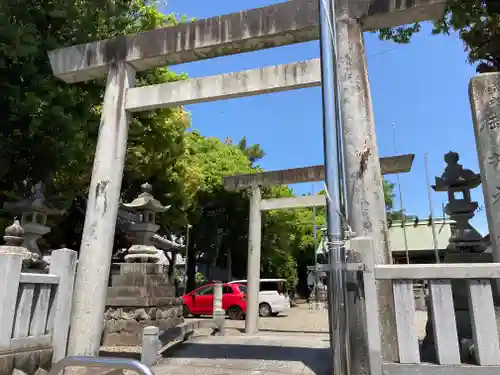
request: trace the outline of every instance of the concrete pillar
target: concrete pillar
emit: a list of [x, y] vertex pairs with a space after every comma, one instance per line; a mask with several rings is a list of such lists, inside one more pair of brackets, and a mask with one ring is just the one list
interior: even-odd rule
[[471, 79], [469, 87], [469, 92], [473, 122], [482, 184], [492, 250], [493, 262], [500, 262], [500, 73], [488, 73], [481, 74]]
[[[358, 20], [341, 15], [337, 17], [338, 49], [338, 70], [341, 99], [341, 114], [343, 122], [343, 150], [345, 170], [346, 202], [348, 209], [348, 220], [356, 236], [366, 236], [373, 239], [375, 250], [375, 262], [379, 264], [392, 263], [387, 238], [387, 228], [382, 177], [377, 146], [368, 75], [365, 56], [362, 28]], [[383, 358], [388, 361], [397, 360], [397, 346], [393, 306], [392, 288], [390, 282], [378, 282], [379, 296], [380, 322]], [[364, 342], [364, 314], [361, 302], [354, 302], [354, 298], [348, 298], [350, 311], [349, 318], [351, 340], [352, 374], [362, 374], [367, 372], [367, 351]]]
[[247, 274], [247, 306], [245, 326], [245, 332], [248, 334], [254, 334], [258, 332], [259, 304], [260, 275], [261, 247], [261, 233], [262, 229], [260, 205], [261, 199], [261, 191], [259, 186], [253, 186], [249, 192], [250, 199], [249, 222], [248, 253]]
[[223, 296], [223, 287], [221, 282], [217, 281], [214, 286], [214, 290], [213, 313], [213, 319], [216, 326], [216, 335], [220, 335], [220, 336], [224, 335], [225, 313], [223, 306], [222, 300]]
[[128, 137], [129, 116], [125, 109], [125, 95], [128, 88], [133, 87], [135, 80], [135, 70], [124, 62], [112, 63], [107, 78], [96, 151], [89, 193], [84, 227], [76, 277], [72, 319], [68, 347], [68, 355], [97, 356], [100, 346], [112, 251], [120, 192]]

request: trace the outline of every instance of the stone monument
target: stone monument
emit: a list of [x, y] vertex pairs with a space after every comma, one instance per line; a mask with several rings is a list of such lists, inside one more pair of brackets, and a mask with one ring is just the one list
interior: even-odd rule
[[485, 205], [491, 242], [492, 256], [495, 262], [500, 262], [500, 217], [499, 213], [500, 195], [500, 73], [485, 73], [472, 78], [469, 85], [469, 92], [479, 165], [482, 181], [482, 185]]
[[35, 186], [33, 195], [29, 198], [12, 203], [8, 202], [4, 204], [5, 210], [16, 214], [21, 214], [21, 224], [23, 232], [21, 235], [23, 239], [22, 246], [30, 251], [32, 255], [31, 268], [46, 268], [50, 259], [50, 253], [42, 254], [38, 246], [37, 241], [39, 238], [49, 233], [51, 229], [47, 224], [47, 219], [49, 215], [60, 215], [64, 212], [55, 208], [47, 201], [44, 195], [44, 185], [40, 182]]
[[124, 258], [126, 263], [120, 263], [120, 273], [112, 276], [111, 285], [108, 289], [105, 316], [105, 326], [103, 336], [103, 345], [137, 346], [141, 344], [143, 328], [149, 326], [156, 326], [162, 329], [171, 328], [183, 322], [182, 311], [182, 300], [175, 297], [175, 288], [170, 281], [163, 264], [159, 264], [158, 250], [153, 244], [152, 239], [159, 227], [155, 222], [155, 214], [167, 210], [170, 206], [164, 206], [152, 196], [152, 185], [145, 183], [142, 187], [142, 193], [130, 203], [122, 204], [124, 208], [137, 214], [139, 222], [133, 223], [130, 228], [136, 243], [129, 248]]
[[[456, 223], [452, 225], [452, 232], [444, 258], [444, 263], [479, 263], [492, 262], [492, 255], [484, 252], [487, 246], [482, 240], [482, 236], [469, 222], [474, 216], [474, 212], [478, 207], [478, 203], [471, 200], [470, 190], [479, 186], [482, 178], [477, 174], [458, 163], [459, 159], [458, 153], [449, 151], [444, 158], [447, 165], [441, 177], [436, 177], [436, 182], [433, 187], [436, 192], [447, 192], [449, 201], [445, 207], [446, 214]], [[461, 357], [463, 362], [474, 362], [474, 356], [472, 352], [472, 333], [468, 299], [468, 289], [465, 280], [452, 280], [452, 286], [453, 298]], [[428, 309], [428, 319], [426, 327], [426, 334], [422, 346], [422, 360], [426, 361], [435, 362], [436, 358], [434, 343], [432, 317], [430, 309]], [[493, 282], [492, 287], [496, 306], [499, 300], [499, 295]]]

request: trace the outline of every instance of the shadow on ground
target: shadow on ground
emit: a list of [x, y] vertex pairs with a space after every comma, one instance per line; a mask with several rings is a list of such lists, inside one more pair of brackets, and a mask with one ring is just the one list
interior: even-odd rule
[[[260, 332], [283, 333], [300, 334], [327, 334], [330, 332], [326, 331], [322, 331], [302, 330], [294, 330], [278, 329], [280, 328], [274, 329], [270, 329], [260, 328], [259, 331]], [[242, 333], [245, 333], [245, 329], [243, 328], [232, 328]]]
[[215, 366], [219, 363], [225, 367], [246, 370], [260, 370], [274, 372], [296, 374], [328, 374], [331, 352], [328, 348], [317, 348], [272, 345], [273, 344], [262, 345], [246, 343], [242, 345], [226, 344], [219, 343], [215, 344], [192, 342], [188, 344], [182, 344], [174, 351], [168, 351], [164, 354], [164, 358], [174, 362], [188, 364], [194, 366], [203, 366], [208, 365]]
[[141, 357], [141, 353], [126, 351], [119, 352], [115, 351], [108, 351], [102, 350], [99, 352], [99, 356], [104, 357], [125, 358], [139, 360], [140, 362]]

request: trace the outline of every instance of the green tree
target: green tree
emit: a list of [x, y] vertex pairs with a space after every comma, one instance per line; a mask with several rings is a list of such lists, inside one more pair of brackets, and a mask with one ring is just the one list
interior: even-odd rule
[[[150, 1], [141, 0], [127, 1], [54, 1], [41, 2], [35, 1], [10, 1], [4, 4], [0, 13], [0, 85], [0, 118], [3, 124], [0, 130], [0, 191], [14, 191], [23, 194], [40, 180], [49, 181], [55, 171], [65, 170], [73, 171], [74, 182], [87, 178], [91, 169], [86, 168], [91, 163], [99, 121], [103, 84], [102, 80], [70, 85], [59, 80], [53, 76], [46, 53], [52, 49], [116, 36], [173, 24], [177, 22], [172, 15], [163, 16]], [[164, 70], [157, 73], [142, 75], [139, 80], [155, 75], [163, 79], [179, 79], [175, 75]]]
[[265, 152], [261, 149], [260, 144], [254, 144], [250, 146], [248, 146], [247, 142], [246, 137], [244, 137], [239, 141], [238, 146], [244, 153], [248, 158], [252, 165], [255, 165], [255, 162], [261, 159], [265, 156]]
[[[465, 50], [468, 54], [468, 60], [470, 64], [476, 64], [476, 68], [478, 73], [489, 72], [496, 72], [500, 71], [500, 2], [497, 0], [453, 0], [447, 8], [442, 18], [434, 23], [433, 34], [449, 35], [456, 30], [464, 43]], [[421, 26], [418, 22], [412, 25], [398, 27], [396, 28], [379, 30], [379, 35], [381, 39], [394, 41], [398, 43], [406, 43], [410, 42], [413, 35], [421, 30]]]
[[[54, 1], [43, 2], [29, 1], [10, 1], [3, 5], [0, 15], [0, 73], [0, 116], [3, 125], [0, 130], [0, 205], [14, 193], [19, 196], [26, 196], [37, 181], [45, 181], [51, 189], [50, 194], [58, 196], [69, 205], [76, 195], [85, 196], [90, 178], [99, 122], [104, 81], [99, 80], [75, 84], [66, 84], [53, 76], [46, 53], [51, 49], [173, 25], [178, 22], [173, 15], [163, 15], [158, 11], [156, 3], [144, 0], [114, 1]], [[184, 143], [182, 139], [190, 120], [182, 108], [162, 110], [138, 115], [132, 120], [123, 184], [124, 200], [137, 193], [140, 183], [162, 175], [155, 187], [155, 191], [163, 192], [176, 187], [178, 191], [183, 191], [172, 179], [172, 174], [179, 173], [175, 160], [183, 151]], [[138, 74], [138, 85], [174, 81], [185, 77], [164, 69]]]
[[385, 204], [386, 209], [388, 212], [392, 210], [394, 205], [394, 201], [395, 195], [394, 190], [395, 184], [390, 182], [386, 180], [383, 180], [383, 189]]

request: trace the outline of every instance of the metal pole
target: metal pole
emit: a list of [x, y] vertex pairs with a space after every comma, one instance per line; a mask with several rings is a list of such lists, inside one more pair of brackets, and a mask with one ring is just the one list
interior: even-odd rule
[[[314, 287], [313, 292], [315, 295], [315, 309], [317, 309], [319, 305], [319, 299], [318, 286], [319, 276], [317, 268], [318, 261], [317, 258], [317, 234], [316, 211], [316, 206], [313, 206], [313, 239], [314, 261]], [[314, 185], [312, 189], [312, 193], [314, 196]]]
[[187, 224], [186, 227], [186, 236], [185, 255], [184, 274], [184, 278], [183, 295], [187, 294], [186, 293], [187, 287], [187, 282], [188, 262], [189, 243], [190, 237], [190, 230], [192, 226], [193, 225]]
[[436, 261], [436, 263], [440, 263], [440, 260], [437, 239], [437, 235], [434, 221], [433, 217], [432, 194], [431, 186], [429, 181], [428, 160], [428, 156], [427, 151], [424, 155], [425, 165], [426, 181], [428, 192], [429, 215], [429, 219], [431, 220], [431, 224], [433, 240], [434, 249]]
[[99, 368], [102, 369], [129, 370], [140, 375], [155, 375], [155, 374], [150, 367], [138, 361], [130, 359], [124, 358], [81, 356], [73, 356], [71, 357], [67, 357], [54, 364], [48, 374], [49, 375], [60, 375], [61, 371], [69, 367]]
[[339, 212], [340, 204], [342, 171], [340, 167], [338, 150], [341, 145], [341, 124], [339, 112], [339, 103], [336, 52], [336, 39], [335, 0], [319, 0], [322, 90], [325, 173], [325, 184], [327, 196], [327, 233], [330, 267], [329, 278], [330, 282], [328, 287], [330, 338], [332, 350], [332, 373], [336, 375], [348, 375], [349, 337], [347, 323], [345, 273], [346, 256], [345, 249], [342, 245], [343, 235], [341, 219]]
[[[397, 174], [396, 174], [400, 204], [401, 213], [402, 217], [403, 234], [405, 247], [405, 251], [406, 261], [409, 265], [410, 262], [409, 257], [408, 245], [406, 228], [405, 223], [405, 218], [403, 202], [400, 179], [399, 173]], [[392, 125], [393, 139], [394, 153], [397, 154], [396, 140], [395, 133], [395, 126], [393, 122]]]

